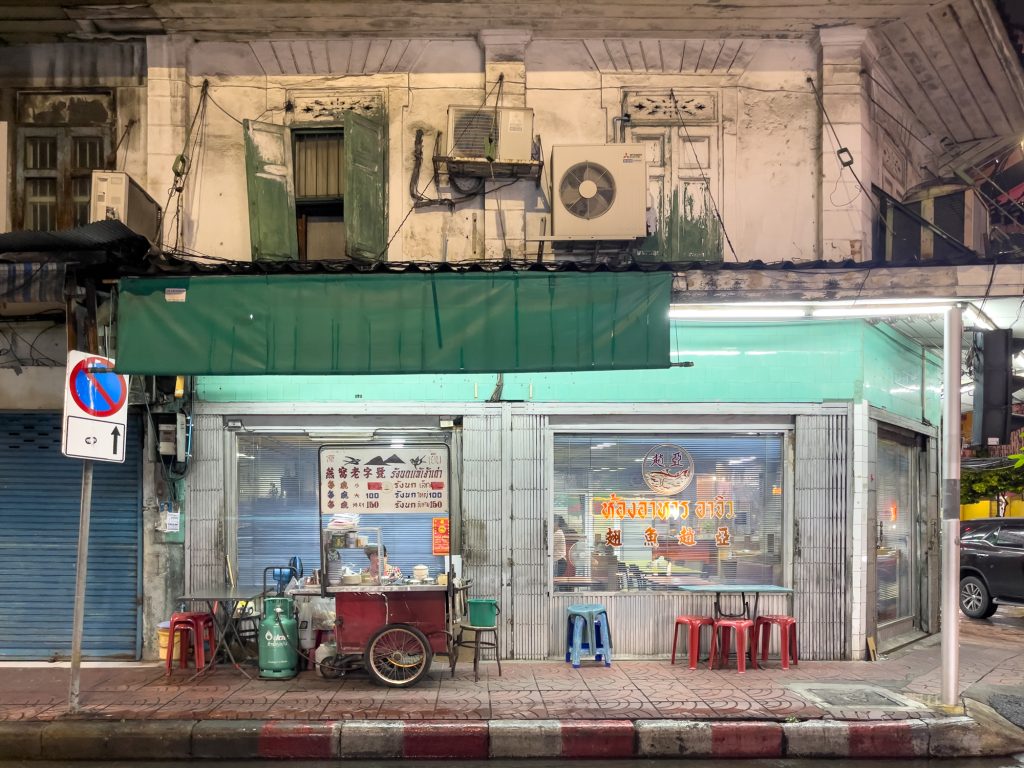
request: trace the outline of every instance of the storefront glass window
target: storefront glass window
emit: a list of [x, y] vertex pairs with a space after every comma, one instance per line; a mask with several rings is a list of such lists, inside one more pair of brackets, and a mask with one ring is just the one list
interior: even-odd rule
[[695, 436], [688, 434], [636, 435], [614, 434], [563, 434], [554, 437], [553, 577], [556, 590], [592, 591], [625, 590], [670, 590], [684, 583], [782, 584], [783, 516], [783, 440], [780, 434]]
[[[321, 442], [302, 436], [244, 433], [237, 436], [238, 519], [237, 530], [237, 576], [239, 585], [261, 584], [264, 567], [286, 565], [293, 554], [301, 557], [307, 575], [320, 566], [320, 524], [318, 463]], [[399, 567], [403, 575], [411, 576], [416, 565], [427, 565], [432, 576], [443, 570], [443, 558], [432, 554], [432, 522], [436, 514], [406, 512], [383, 508], [375, 512], [362, 512], [359, 525], [381, 529], [382, 537], [388, 552], [388, 564]]]

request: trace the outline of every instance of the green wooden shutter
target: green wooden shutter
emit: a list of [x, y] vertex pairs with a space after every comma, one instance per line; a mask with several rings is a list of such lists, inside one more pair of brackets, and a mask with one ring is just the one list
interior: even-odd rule
[[383, 256], [386, 240], [384, 192], [385, 162], [384, 124], [350, 111], [345, 114], [344, 135], [346, 172], [345, 216], [348, 256], [355, 258], [374, 261]]
[[294, 260], [298, 258], [291, 139], [289, 129], [283, 126], [245, 120], [243, 126], [245, 141], [247, 178], [252, 255], [253, 260]]

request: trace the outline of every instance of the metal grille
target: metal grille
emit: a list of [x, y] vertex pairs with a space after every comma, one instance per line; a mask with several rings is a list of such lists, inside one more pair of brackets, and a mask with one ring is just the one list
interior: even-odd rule
[[345, 190], [345, 162], [343, 136], [339, 133], [300, 133], [295, 135], [294, 156], [296, 200], [328, 200], [343, 197]]
[[27, 178], [25, 182], [25, 229], [36, 231], [50, 231], [56, 229], [57, 197], [57, 180], [52, 178]]
[[848, 419], [847, 415], [823, 415], [819, 416], [796, 416], [794, 580], [794, 614], [798, 621], [798, 640], [802, 659], [842, 659], [848, 657], [850, 612], [847, 594], [847, 534], [850, 467]]
[[513, 588], [511, 619], [512, 623], [506, 655], [519, 659], [543, 659], [547, 654], [547, 639], [549, 624], [547, 581], [548, 568], [546, 526], [547, 487], [545, 454], [548, 418], [541, 415], [513, 415], [512, 420], [512, 530], [511, 581]]
[[187, 555], [187, 590], [218, 588], [226, 584], [227, 565], [225, 552], [223, 523], [225, 488], [225, 474], [223, 449], [224, 433], [220, 416], [199, 416], [195, 417], [194, 434], [194, 452], [188, 486], [188, 503], [186, 507]]
[[24, 166], [26, 170], [55, 170], [57, 166], [57, 140], [53, 137], [30, 137], [25, 139], [25, 151]]
[[[71, 626], [74, 603], [82, 463], [61, 455], [62, 421], [60, 413], [5, 413], [0, 431], [0, 555], [0, 574], [6, 586], [0, 593], [0, 659], [37, 659], [68, 658], [71, 650]], [[84, 657], [138, 659], [141, 648], [139, 630], [140, 607], [139, 594], [142, 452], [139, 421], [131, 415], [127, 426], [125, 463], [95, 462], [94, 469], [83, 645]]]
[[[463, 507], [462, 520], [463, 576], [473, 580], [472, 597], [501, 598], [502, 577], [502, 520], [505, 516], [502, 504], [502, 443], [500, 410], [496, 408], [494, 412], [479, 416], [465, 416], [463, 426]], [[503, 623], [499, 621], [499, 634], [504, 635]], [[509, 606], [505, 604], [502, 608], [505, 619]], [[504, 636], [499, 641], [504, 648]]]
[[103, 167], [103, 139], [99, 137], [74, 137], [72, 141], [72, 169], [78, 171], [99, 169]]

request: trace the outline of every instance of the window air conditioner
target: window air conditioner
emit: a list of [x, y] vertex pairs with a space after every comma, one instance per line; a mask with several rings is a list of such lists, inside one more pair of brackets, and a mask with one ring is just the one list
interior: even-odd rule
[[125, 224], [128, 228], [145, 237], [152, 243], [157, 242], [160, 223], [160, 206], [126, 172], [112, 171], [93, 171], [90, 206], [90, 222], [117, 220]]
[[[532, 159], [533, 137], [533, 109], [519, 108], [476, 106], [452, 106], [448, 108], [447, 156], [451, 158], [488, 159], [500, 162], [527, 162]], [[496, 142], [489, 156], [489, 141]]]

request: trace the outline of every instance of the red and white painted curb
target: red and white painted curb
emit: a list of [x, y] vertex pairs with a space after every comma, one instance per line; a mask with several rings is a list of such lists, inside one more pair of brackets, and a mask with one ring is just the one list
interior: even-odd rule
[[784, 757], [867, 758], [973, 757], [1007, 755], [1024, 749], [1022, 734], [993, 728], [965, 716], [934, 719], [870, 722], [821, 720], [786, 723], [767, 721], [605, 720], [378, 721], [374, 720], [318, 721], [110, 721], [0, 722], [0, 754], [9, 759], [111, 759], [136, 760], [160, 757], [211, 759], [398, 759], [479, 760], [491, 758], [780, 758]]

